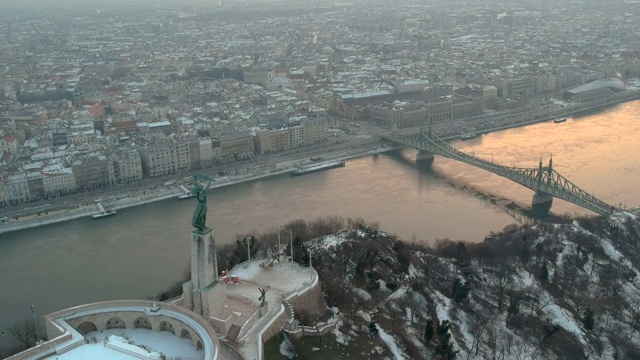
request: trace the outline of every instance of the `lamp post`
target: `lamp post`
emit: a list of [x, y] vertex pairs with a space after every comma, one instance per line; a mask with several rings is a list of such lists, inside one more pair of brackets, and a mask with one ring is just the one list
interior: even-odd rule
[[252, 262], [251, 261], [250, 254], [250, 250], [251, 242], [252, 238], [250, 237], [245, 237], [245, 239], [244, 240], [247, 245], [248, 257], [248, 263]]
[[33, 304], [31, 304], [31, 309], [33, 317], [34, 325], [36, 333], [36, 345], [40, 337], [39, 334], [38, 324], [37, 323], [35, 309], [35, 305]]

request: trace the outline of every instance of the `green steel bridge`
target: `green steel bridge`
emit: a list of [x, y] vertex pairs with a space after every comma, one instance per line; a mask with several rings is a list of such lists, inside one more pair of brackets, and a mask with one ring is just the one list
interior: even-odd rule
[[383, 139], [400, 144], [412, 147], [419, 150], [418, 160], [431, 159], [435, 155], [439, 155], [465, 163], [485, 170], [513, 181], [535, 191], [532, 204], [536, 205], [551, 203], [554, 197], [567, 201], [602, 215], [612, 214], [617, 209], [584, 191], [553, 169], [552, 165], [553, 161], [550, 158], [548, 166], [543, 166], [542, 159], [537, 168], [530, 168], [510, 167], [487, 161], [465, 153], [453, 147], [438, 137], [429, 129], [428, 133], [421, 132], [417, 134], [407, 135], [394, 134], [388, 135], [381, 135]]

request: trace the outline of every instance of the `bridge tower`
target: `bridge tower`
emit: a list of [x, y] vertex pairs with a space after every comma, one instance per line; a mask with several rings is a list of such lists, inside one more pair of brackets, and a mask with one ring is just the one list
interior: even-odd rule
[[[552, 158], [551, 156], [548, 167], [545, 169], [542, 165], [542, 159], [540, 159], [538, 172], [537, 177], [538, 188], [542, 188], [543, 176], [544, 172], [548, 173], [546, 177], [547, 182], [547, 186], [551, 186], [552, 172], [553, 174], [552, 165]], [[532, 206], [539, 206], [541, 205], [550, 207], [554, 197], [550, 195], [541, 191], [536, 191], [533, 196], [532, 202]]]
[[[434, 159], [434, 154], [421, 149], [425, 149], [425, 143], [424, 138], [425, 136], [423, 127], [424, 123], [421, 123], [419, 138], [420, 149], [416, 155], [416, 162], [419, 162], [430, 161]], [[428, 137], [431, 138], [431, 123], [429, 126], [429, 130]]]

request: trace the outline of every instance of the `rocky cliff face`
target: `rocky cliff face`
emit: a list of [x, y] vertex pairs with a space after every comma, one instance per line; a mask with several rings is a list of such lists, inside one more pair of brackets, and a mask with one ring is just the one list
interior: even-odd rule
[[327, 304], [343, 315], [340, 325], [334, 333], [338, 342], [351, 344], [359, 355], [378, 358], [417, 359], [640, 359], [640, 222], [629, 216], [621, 218], [599, 218], [568, 220], [561, 224], [542, 223], [529, 227], [510, 226], [479, 243], [468, 243], [443, 240], [431, 247], [400, 241], [389, 235], [364, 227], [356, 232], [344, 232], [307, 243], [320, 276]]

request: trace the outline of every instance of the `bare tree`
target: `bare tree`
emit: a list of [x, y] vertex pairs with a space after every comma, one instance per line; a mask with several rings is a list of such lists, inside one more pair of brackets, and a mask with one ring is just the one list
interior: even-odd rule
[[504, 297], [505, 291], [509, 285], [512, 281], [515, 270], [514, 266], [510, 262], [509, 260], [504, 260], [500, 259], [496, 265], [497, 266], [493, 269], [488, 270], [488, 272], [493, 272], [496, 280], [493, 285], [494, 290], [497, 294], [498, 306], [498, 311], [501, 312], [504, 304]]
[[412, 324], [414, 323], [415, 315], [417, 309], [419, 304], [417, 303], [416, 298], [417, 294], [414, 292], [413, 287], [417, 286], [415, 282], [413, 282], [411, 287], [408, 291], [410, 306], [411, 318], [410, 320]]
[[397, 314], [392, 303], [392, 301], [389, 301], [385, 304], [390, 316], [390, 318], [392, 322], [392, 327], [395, 332], [396, 319], [397, 315]]
[[470, 359], [473, 353], [474, 358], [478, 356], [480, 345], [482, 341], [482, 337], [488, 327], [490, 323], [491, 318], [481, 313], [482, 309], [479, 311], [475, 312], [471, 317], [469, 324], [469, 332], [473, 335], [473, 340], [467, 359]]
[[34, 324], [31, 320], [24, 320], [13, 323], [8, 329], [9, 334], [13, 336], [17, 340], [28, 348], [30, 348], [36, 341], [36, 330]]
[[540, 355], [536, 349], [529, 343], [525, 341], [517, 340], [512, 348], [511, 353], [510, 359], [517, 360], [535, 360], [540, 359]]
[[511, 354], [514, 343], [514, 336], [510, 332], [499, 329], [497, 333], [497, 349], [498, 351], [496, 359], [499, 360], [503, 360], [508, 359], [510, 354]]

